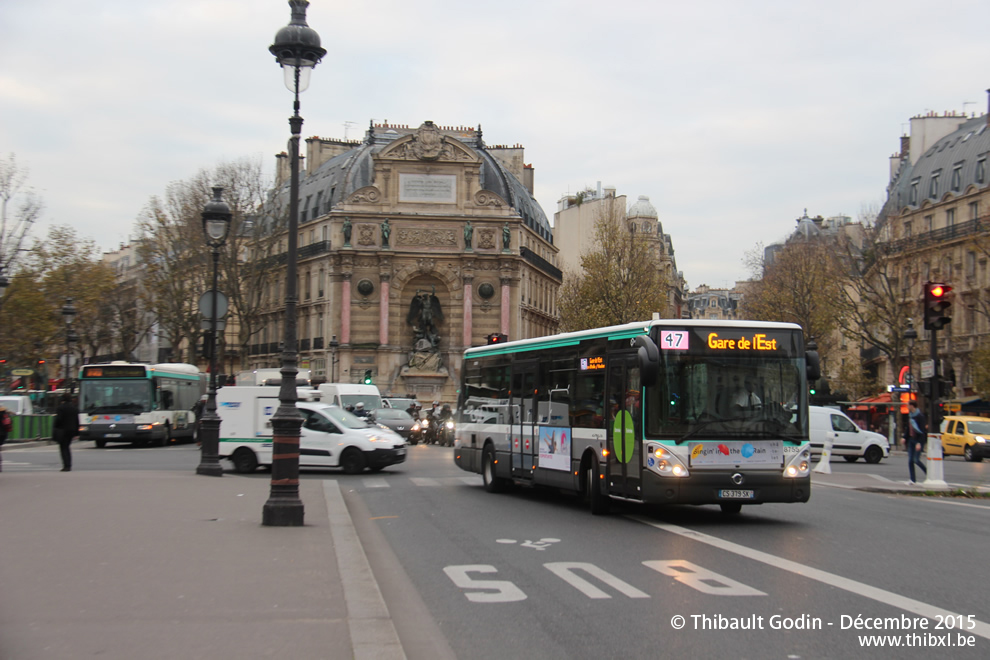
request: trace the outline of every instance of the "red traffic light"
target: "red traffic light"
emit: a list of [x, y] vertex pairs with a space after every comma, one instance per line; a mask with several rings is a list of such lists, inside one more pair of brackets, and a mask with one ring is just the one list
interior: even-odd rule
[[505, 343], [508, 339], [507, 335], [499, 333], [492, 333], [487, 336], [488, 344], [496, 344]]
[[939, 284], [931, 286], [930, 293], [933, 298], [940, 298], [945, 296], [952, 288]]
[[45, 364], [45, 360], [43, 359], [39, 359], [37, 363], [40, 365]]

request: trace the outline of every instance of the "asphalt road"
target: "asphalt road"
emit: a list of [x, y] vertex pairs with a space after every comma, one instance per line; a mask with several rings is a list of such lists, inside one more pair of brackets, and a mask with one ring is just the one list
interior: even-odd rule
[[[982, 501], [921, 498], [814, 486], [810, 503], [745, 508], [741, 516], [723, 516], [717, 507], [619, 507], [610, 516], [593, 517], [576, 498], [548, 491], [519, 488], [498, 496], [483, 491], [480, 476], [461, 471], [452, 463], [451, 448], [411, 446], [407, 462], [378, 474], [349, 476], [333, 470], [303, 472], [303, 480], [337, 479], [398, 629], [429, 629], [443, 636], [456, 657], [465, 659], [647, 657], [826, 658], [984, 658], [990, 648], [990, 619], [981, 568], [990, 533], [990, 507]], [[194, 470], [200, 458], [195, 445], [155, 448], [118, 447], [101, 450], [80, 442], [74, 448], [75, 469]], [[4, 470], [51, 470], [59, 467], [57, 446], [4, 451]], [[877, 465], [833, 460], [832, 471], [856, 471], [906, 480], [906, 457], [899, 453]], [[987, 484], [989, 463], [973, 464], [950, 458], [944, 463], [947, 482]], [[228, 473], [224, 478], [266, 481], [271, 477], [260, 471], [251, 477]]]

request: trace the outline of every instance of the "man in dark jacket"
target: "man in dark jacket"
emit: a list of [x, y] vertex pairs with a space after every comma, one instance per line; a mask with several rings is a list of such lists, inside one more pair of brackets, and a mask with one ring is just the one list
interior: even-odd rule
[[927, 470], [920, 457], [925, 448], [927, 440], [927, 421], [925, 416], [914, 401], [908, 402], [909, 414], [905, 436], [907, 446], [910, 482], [915, 483], [915, 464], [927, 475]]
[[60, 399], [60, 403], [57, 407], [53, 424], [53, 436], [59, 445], [63, 466], [62, 471], [71, 471], [72, 462], [69, 444], [79, 433], [79, 416], [78, 409], [73, 405], [71, 397], [67, 394], [63, 394]]

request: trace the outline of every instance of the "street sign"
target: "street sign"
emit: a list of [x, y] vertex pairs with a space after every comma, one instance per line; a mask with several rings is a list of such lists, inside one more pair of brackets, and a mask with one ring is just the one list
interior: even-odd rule
[[[199, 308], [201, 315], [204, 319], [211, 319], [213, 316], [213, 290], [211, 289], [203, 293], [199, 301]], [[228, 309], [228, 298], [222, 291], [216, 291], [217, 301], [217, 319], [222, 318], [226, 316]]]
[[922, 379], [927, 379], [933, 377], [935, 373], [933, 360], [926, 360], [921, 362], [921, 375]]
[[11, 374], [15, 376], [30, 376], [35, 374], [34, 370], [30, 369], [25, 369], [21, 368], [19, 369], [15, 369], [11, 370]]
[[889, 385], [887, 388], [888, 392], [910, 392], [911, 390], [910, 386], [901, 386]]
[[944, 407], [945, 411], [950, 412], [957, 412], [957, 413], [961, 411], [961, 404], [957, 403], [952, 404], [945, 404]]

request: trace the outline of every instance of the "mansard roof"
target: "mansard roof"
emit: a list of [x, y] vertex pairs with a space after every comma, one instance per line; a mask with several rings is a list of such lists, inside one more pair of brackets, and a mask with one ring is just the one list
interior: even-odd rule
[[[942, 201], [947, 194], [962, 195], [971, 185], [983, 189], [989, 184], [986, 173], [986, 160], [990, 147], [990, 124], [986, 114], [964, 121], [958, 129], [934, 143], [913, 165], [905, 162], [892, 185], [882, 215], [899, 214], [903, 209], [916, 210], [926, 203], [936, 203]], [[978, 164], [982, 159], [984, 170], [983, 180], [979, 181], [977, 176]]]
[[[300, 208], [304, 210], [318, 203], [317, 217], [325, 214], [362, 187], [374, 185], [374, 156], [380, 153], [398, 140], [416, 131], [405, 127], [372, 127], [367, 131], [363, 143], [335, 156], [319, 166], [311, 176], [301, 173], [300, 188]], [[552, 242], [551, 227], [543, 210], [525, 186], [496, 158], [491, 154], [483, 141], [480, 129], [467, 128], [458, 130], [446, 129], [442, 132], [447, 140], [457, 140], [475, 154], [481, 160], [480, 175], [480, 188], [496, 193], [518, 212], [526, 224], [548, 241]], [[287, 181], [282, 194], [288, 193]]]

